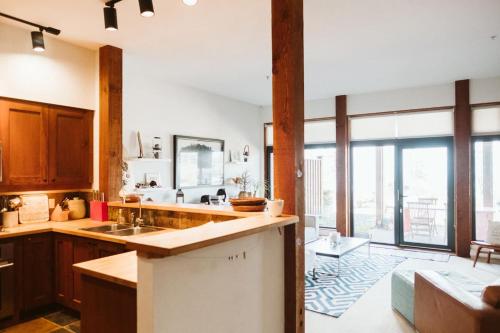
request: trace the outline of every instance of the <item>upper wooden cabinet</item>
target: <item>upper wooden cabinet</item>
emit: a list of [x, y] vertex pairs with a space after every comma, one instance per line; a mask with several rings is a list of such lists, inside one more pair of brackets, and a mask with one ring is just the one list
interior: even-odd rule
[[93, 154], [93, 112], [88, 110], [7, 99], [0, 99], [0, 171], [2, 175], [0, 179], [0, 191], [13, 191], [59, 189], [90, 188], [92, 184]]
[[11, 186], [33, 185], [38, 186], [47, 184], [48, 178], [48, 121], [47, 110], [45, 106], [33, 103], [24, 103], [0, 100], [0, 143], [2, 146], [2, 183]]

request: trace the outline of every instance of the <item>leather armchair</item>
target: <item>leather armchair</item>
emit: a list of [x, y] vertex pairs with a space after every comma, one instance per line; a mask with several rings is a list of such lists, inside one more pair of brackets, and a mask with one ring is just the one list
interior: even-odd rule
[[500, 332], [500, 309], [492, 306], [486, 303], [479, 297], [461, 289], [457, 286], [451, 283], [445, 278], [437, 273], [432, 271], [420, 271], [415, 273], [415, 306], [414, 313], [416, 329], [421, 333], [496, 333]]

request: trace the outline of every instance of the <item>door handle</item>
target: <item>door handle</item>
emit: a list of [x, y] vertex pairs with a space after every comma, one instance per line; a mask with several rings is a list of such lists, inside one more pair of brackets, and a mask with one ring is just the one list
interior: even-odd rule
[[2, 269], [14, 266], [14, 263], [7, 263], [0, 265], [0, 269]]

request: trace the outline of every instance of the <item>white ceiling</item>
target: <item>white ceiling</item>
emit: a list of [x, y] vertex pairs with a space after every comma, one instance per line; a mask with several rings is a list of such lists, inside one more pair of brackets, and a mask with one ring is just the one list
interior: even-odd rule
[[[458, 79], [500, 76], [500, 0], [304, 0], [305, 24], [305, 90], [307, 99], [327, 98], [340, 94], [350, 94], [445, 83]], [[140, 17], [137, 0], [125, 0], [117, 4], [119, 32], [104, 31], [102, 9], [104, 0], [1, 0], [0, 11], [61, 29], [61, 39], [92, 48], [107, 44], [119, 47], [136, 58], [144, 58], [144, 72], [225, 96], [261, 105], [271, 104], [271, 81], [266, 78], [271, 72], [271, 23], [270, 0], [200, 0], [194, 8], [183, 5], [181, 0], [154, 0], [156, 15], [149, 19]], [[494, 41], [492, 35], [499, 35]]]

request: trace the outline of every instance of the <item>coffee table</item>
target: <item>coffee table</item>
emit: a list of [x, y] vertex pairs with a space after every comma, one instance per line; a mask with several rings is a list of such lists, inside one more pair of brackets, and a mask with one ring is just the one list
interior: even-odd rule
[[[335, 246], [331, 245], [326, 237], [323, 237], [319, 239], [310, 243], [306, 244], [306, 248], [311, 250], [315, 252], [319, 256], [333, 257], [338, 259], [337, 264], [337, 276], [339, 276], [341, 264], [340, 266], [341, 257], [346, 254], [362, 246], [367, 245], [368, 247], [368, 254], [370, 257], [370, 239], [361, 238], [353, 237], [341, 237], [339, 242]], [[316, 270], [314, 267], [313, 272], [313, 279], [316, 279]]]

